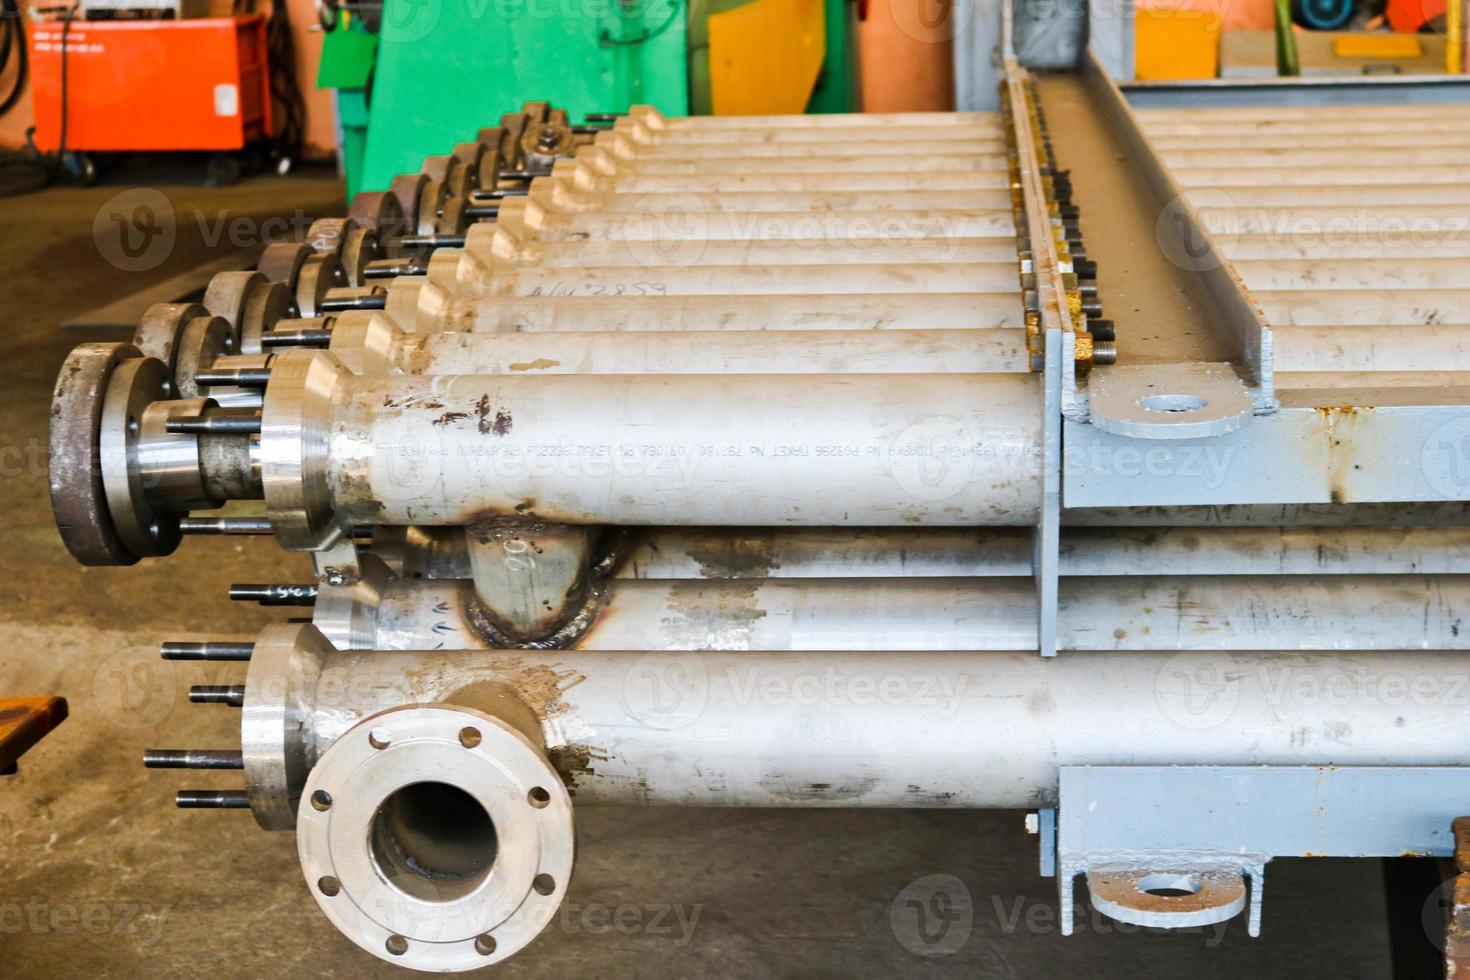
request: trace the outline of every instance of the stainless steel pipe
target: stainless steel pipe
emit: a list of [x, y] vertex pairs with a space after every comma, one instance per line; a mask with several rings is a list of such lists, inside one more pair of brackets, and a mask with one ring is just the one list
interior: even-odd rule
[[[923, 577], [882, 579], [618, 580], [604, 586], [606, 596], [587, 627], [564, 645], [566, 649], [593, 651], [617, 650], [892, 651], [1004, 651], [1036, 648], [1038, 613], [1031, 578], [994, 576], [970, 579]], [[1470, 579], [1463, 576], [1239, 576], [1181, 577], [1139, 576], [1067, 578], [1062, 581], [1058, 619], [1059, 648], [1066, 651], [1289, 650], [1470, 650], [1470, 636], [1458, 636], [1470, 605]], [[386, 584], [374, 609], [362, 611], [376, 628], [352, 639], [352, 646], [368, 650], [487, 649], [499, 645], [486, 631], [472, 581], [399, 580]]]
[[288, 351], [276, 358], [265, 402], [258, 456], [267, 509], [280, 541], [288, 548], [316, 548], [348, 527], [366, 524], [465, 524], [488, 519], [523, 518], [562, 523], [779, 525], [1032, 524], [1039, 506], [1037, 385], [1034, 375], [734, 376], [358, 377], [324, 352]]
[[1454, 765], [1470, 751], [1470, 729], [1462, 723], [1470, 684], [1470, 657], [1462, 653], [1355, 653], [1303, 657], [1248, 653], [1149, 653], [1066, 655], [1049, 662], [1032, 653], [759, 653], [539, 652], [336, 652], [310, 627], [280, 625], [263, 632], [250, 665], [241, 729], [247, 785], [256, 819], [268, 829], [289, 829], [307, 773], [326, 749], [361, 720], [402, 705], [497, 704], [537, 725], [552, 762], [581, 805], [663, 805], [1033, 807], [1054, 797], [1060, 765]]

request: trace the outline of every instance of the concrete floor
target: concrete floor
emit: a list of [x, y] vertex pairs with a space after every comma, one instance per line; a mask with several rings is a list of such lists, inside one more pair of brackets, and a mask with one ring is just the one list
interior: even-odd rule
[[[155, 652], [163, 639], [243, 637], [277, 614], [225, 601], [231, 581], [305, 580], [308, 565], [264, 540], [193, 539], [171, 558], [121, 569], [83, 569], [63, 551], [52, 524], [44, 466], [48, 404], [57, 367], [72, 344], [91, 338], [58, 332], [56, 322], [199, 260], [200, 222], [296, 206], [326, 214], [339, 209], [339, 187], [326, 179], [260, 177], [227, 191], [165, 185], [181, 230], [167, 262], [148, 272], [127, 273], [103, 260], [93, 240], [93, 219], [123, 184], [0, 199], [0, 324], [7, 353], [0, 391], [0, 510], [7, 518], [0, 559], [0, 693], [66, 695], [72, 719], [23, 760], [20, 775], [0, 781], [0, 977], [112, 976], [329, 977], [404, 976], [341, 938], [319, 913], [297, 870], [293, 837], [258, 831], [247, 812], [180, 812], [170, 805], [175, 789], [238, 787], [238, 774], [147, 773], [139, 762], [145, 747], [238, 747], [237, 712], [186, 703], [188, 684], [237, 679], [238, 665], [164, 664]], [[1057, 934], [1054, 883], [1036, 877], [1036, 848], [1018, 813], [922, 811], [586, 810], [578, 813], [579, 859], [565, 913], [522, 955], [500, 969], [505, 977], [682, 976], [943, 976], [1017, 979], [1062, 977], [1381, 978], [1391, 975], [1379, 862], [1279, 861], [1271, 865], [1263, 938], [1249, 939], [1241, 921], [1193, 934], [1138, 934], [1089, 915], [1073, 938]], [[959, 879], [948, 887], [963, 913], [942, 944], [952, 946], [969, 918], [970, 936], [952, 955], [924, 959], [908, 950], [912, 926], [889, 911], [908, 884], [936, 873]]]

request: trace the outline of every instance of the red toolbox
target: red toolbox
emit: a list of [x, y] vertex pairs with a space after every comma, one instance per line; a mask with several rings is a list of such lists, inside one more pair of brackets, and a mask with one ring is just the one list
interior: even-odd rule
[[36, 121], [35, 141], [40, 150], [55, 151], [60, 145], [63, 91], [62, 38], [66, 31], [66, 151], [235, 150], [272, 135], [265, 18], [259, 14], [229, 18], [73, 21], [36, 22], [31, 33], [33, 99]]

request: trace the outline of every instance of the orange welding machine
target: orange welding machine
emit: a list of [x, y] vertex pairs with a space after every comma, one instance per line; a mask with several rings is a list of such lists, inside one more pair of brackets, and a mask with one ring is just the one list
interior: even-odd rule
[[32, 90], [36, 122], [35, 141], [39, 150], [77, 152], [168, 150], [236, 151], [273, 135], [265, 16], [254, 14], [225, 18], [47, 21], [36, 24], [31, 34]]

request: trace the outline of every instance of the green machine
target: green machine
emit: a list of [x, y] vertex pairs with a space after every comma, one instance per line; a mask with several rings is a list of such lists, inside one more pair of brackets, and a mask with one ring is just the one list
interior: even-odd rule
[[[418, 170], [424, 157], [472, 136], [484, 125], [532, 98], [566, 109], [574, 121], [593, 113], [620, 112], [635, 104], [652, 104], [668, 116], [710, 112], [707, 17], [757, 0], [383, 0], [381, 6], [344, 6], [326, 30], [317, 86], [336, 90], [340, 142], [349, 198], [361, 190], [384, 190], [395, 175]], [[842, 112], [856, 109], [851, 16], [847, 0], [824, 0], [825, 58], [808, 106], [808, 112]]]

